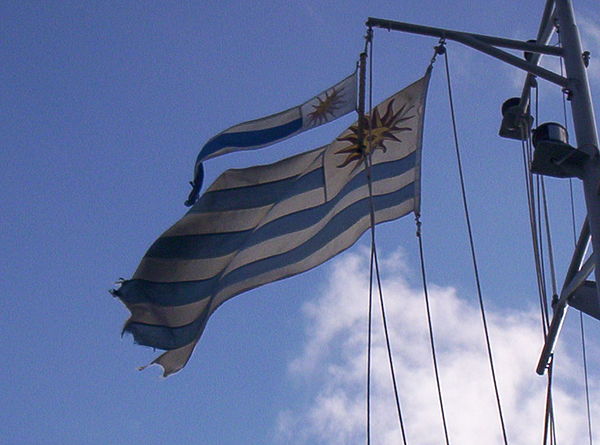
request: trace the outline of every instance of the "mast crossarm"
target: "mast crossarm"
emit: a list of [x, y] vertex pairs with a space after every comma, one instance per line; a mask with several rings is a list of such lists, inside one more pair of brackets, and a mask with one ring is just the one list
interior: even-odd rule
[[496, 47], [500, 46], [535, 53], [555, 55], [562, 55], [563, 51], [561, 48], [496, 37], [425, 26], [374, 18], [369, 18], [366, 23], [367, 26], [431, 36], [453, 40], [503, 61], [565, 88], [569, 85], [566, 78], [551, 71], [509, 53]]
[[403, 31], [412, 33], [456, 40], [456, 37], [460, 37], [466, 36], [494, 46], [498, 46], [513, 49], [550, 55], [560, 56], [563, 52], [562, 48], [548, 45], [522, 41], [486, 35], [432, 27], [369, 17], [366, 23], [366, 26], [377, 27], [389, 30]]
[[[595, 283], [586, 281], [595, 268], [595, 259], [593, 254], [582, 264], [588, 246], [591, 240], [591, 235], [587, 218], [583, 225], [565, 280], [560, 297], [553, 305], [554, 313], [536, 371], [539, 375], [543, 375], [548, 365], [563, 324], [569, 304], [573, 298], [573, 306], [595, 317], [599, 304], [596, 294], [590, 293], [590, 287], [596, 292]], [[592, 300], [588, 301], [591, 296]]]
[[[555, 29], [555, 23], [556, 21], [554, 0], [547, 0], [538, 31], [536, 42], [537, 44], [546, 45], [549, 43]], [[521, 98], [516, 114], [520, 116], [525, 114], [525, 112], [530, 102], [531, 87], [534, 83], [535, 75], [528, 73], [526, 77], [522, 91]], [[531, 53], [530, 62], [537, 65], [539, 64], [542, 57], [542, 53]]]
[[[554, 314], [538, 364], [536, 371], [539, 375], [543, 375], [548, 365], [563, 324], [569, 304], [569, 299], [583, 286], [587, 283], [587, 278], [594, 270], [595, 266], [595, 262], [592, 255], [585, 263], [582, 268], [575, 276], [564, 291], [559, 299], [554, 306]], [[594, 285], [594, 292], [596, 290]]]

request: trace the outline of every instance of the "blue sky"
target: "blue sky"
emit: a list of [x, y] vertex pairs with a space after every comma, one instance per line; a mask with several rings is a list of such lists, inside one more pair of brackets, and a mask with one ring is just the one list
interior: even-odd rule
[[[2, 440], [8, 444], [53, 444], [198, 443], [215, 444], [310, 443], [361, 442], [360, 415], [318, 410], [329, 394], [342, 394], [359, 407], [362, 388], [353, 368], [362, 351], [345, 342], [363, 317], [354, 309], [367, 295], [343, 285], [348, 270], [367, 276], [360, 264], [368, 236], [340, 258], [306, 274], [260, 288], [235, 298], [216, 312], [186, 369], [163, 381], [157, 368], [135, 371], [158, 354], [119, 336], [128, 311], [107, 292], [119, 277], [129, 278], [151, 242], [183, 214], [195, 157], [202, 143], [226, 127], [295, 106], [350, 74], [363, 47], [364, 21], [370, 16], [527, 40], [535, 36], [544, 2], [455, 2], [421, 1], [267, 2], [231, 1], [175, 2], [46, 2], [8, 1], [0, 4], [2, 136], [2, 228], [0, 232], [3, 310], [0, 322], [0, 350], [5, 362], [0, 374]], [[498, 138], [501, 102], [520, 93], [523, 73], [451, 42], [449, 49], [461, 142], [486, 302], [497, 318], [497, 342], [501, 351], [518, 344], [521, 333], [527, 354], [514, 352], [534, 365], [512, 363], [508, 353], [505, 380], [508, 390], [542, 380], [533, 373], [540, 339], [528, 337], [537, 297], [529, 237], [520, 143]], [[434, 68], [425, 121], [423, 172], [423, 214], [429, 278], [436, 287], [438, 324], [446, 360], [445, 384], [467, 395], [453, 371], [462, 350], [460, 338], [448, 329], [474, 305], [473, 279], [459, 194], [442, 58]], [[419, 289], [418, 258], [411, 216], [378, 228], [381, 253], [387, 260], [392, 304], [398, 315], [399, 363], [417, 360], [400, 327], [420, 317], [403, 319], [402, 294], [409, 301]], [[374, 44], [374, 100], [378, 102], [423, 75], [437, 39], [376, 30]], [[206, 184], [227, 168], [267, 163], [329, 142], [356, 117], [348, 117], [265, 150], [224, 156], [206, 163]], [[566, 325], [561, 390], [566, 421], [581, 435], [582, 397], [576, 315], [572, 313]], [[548, 184], [558, 274], [562, 276], [570, 258], [572, 242], [567, 182], [551, 179]], [[595, 0], [575, 2], [585, 47], [594, 54], [600, 53], [600, 11]], [[560, 90], [540, 81], [541, 121], [563, 120]], [[452, 427], [459, 443], [477, 443], [466, 425], [457, 417]], [[427, 366], [404, 369], [406, 378], [432, 385]], [[598, 327], [587, 319], [590, 356], [598, 352]], [[598, 60], [593, 58], [589, 69], [597, 103], [600, 89]], [[395, 432], [383, 420], [376, 430], [381, 444]], [[406, 381], [409, 407], [426, 404]], [[597, 361], [593, 359], [592, 399], [599, 403]], [[575, 184], [577, 221], [585, 217], [579, 184]], [[519, 402], [513, 407], [513, 431], [520, 431]], [[329, 319], [313, 308], [323, 306], [332, 310]], [[414, 438], [422, 433], [418, 421], [411, 430]]]

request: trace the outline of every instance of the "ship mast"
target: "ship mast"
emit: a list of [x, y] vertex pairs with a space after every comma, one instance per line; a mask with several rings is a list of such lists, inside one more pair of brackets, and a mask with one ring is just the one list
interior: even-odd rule
[[[572, 258], [571, 264], [558, 300], [554, 306], [554, 314], [548, 335], [537, 368], [538, 374], [543, 374], [548, 364], [566, 314], [567, 307], [571, 305], [596, 318], [600, 318], [600, 288], [597, 284], [600, 280], [600, 165], [598, 136], [586, 68], [588, 56], [582, 50], [579, 32], [575, 20], [571, 0], [555, 0], [556, 17], [563, 42], [563, 54], [568, 82], [568, 89], [577, 143], [577, 149], [586, 154], [581, 163], [579, 171], [583, 186], [587, 211], [587, 218]], [[585, 252], [591, 236], [593, 252], [587, 262], [583, 263]], [[586, 280], [594, 268], [596, 282]]]
[[[546, 0], [536, 40], [527, 42], [491, 36], [373, 18], [368, 18], [367, 26], [431, 36], [456, 41], [528, 72], [521, 97], [517, 98], [510, 113], [505, 114], [500, 131], [502, 136], [521, 140], [530, 131], [531, 119], [528, 115], [531, 85], [534, 77], [539, 77], [561, 87], [570, 101], [576, 139], [576, 147], [569, 146], [567, 140], [556, 140], [552, 134], [555, 130], [550, 127], [545, 137], [539, 132], [535, 139], [543, 139], [536, 146], [534, 173], [562, 177], [576, 177], [582, 180], [587, 214], [578, 242], [574, 250], [560, 295], [554, 296], [553, 307], [554, 313], [537, 368], [538, 374], [543, 374], [548, 366], [569, 306], [575, 307], [600, 321], [600, 267], [600, 155], [598, 137], [586, 68], [590, 54], [583, 52], [571, 0]], [[566, 77], [541, 67], [539, 63], [542, 55], [562, 56], [566, 69]], [[556, 27], [560, 29], [562, 48], [547, 45]], [[528, 55], [523, 59], [508, 52], [501, 48], [525, 51]], [[593, 249], [592, 255], [584, 261], [590, 239]], [[587, 280], [595, 268], [596, 281]]]

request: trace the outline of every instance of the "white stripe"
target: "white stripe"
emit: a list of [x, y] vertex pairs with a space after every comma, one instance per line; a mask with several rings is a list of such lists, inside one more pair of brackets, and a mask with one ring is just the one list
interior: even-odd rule
[[241, 231], [254, 229], [258, 224], [267, 222], [297, 211], [314, 207], [324, 203], [324, 195], [322, 187], [301, 194], [295, 195], [287, 200], [280, 202], [281, 206], [277, 206], [277, 210], [273, 209], [276, 203], [254, 208], [218, 212], [196, 213], [189, 213], [161, 236], [177, 236], [224, 233]]
[[236, 251], [229, 254], [218, 257], [195, 259], [161, 258], [156, 258], [146, 257], [142, 259], [132, 279], [142, 279], [150, 281], [166, 283], [171, 282], [189, 281], [209, 279], [222, 271], [230, 262], [235, 257]]
[[[223, 273], [224, 276], [236, 269], [256, 261], [287, 252], [303, 244], [316, 235], [338, 214], [353, 204], [368, 197], [368, 184], [347, 194], [333, 207], [329, 213], [322, 218], [315, 224], [305, 229], [271, 238], [261, 243], [254, 245], [242, 250], [236, 255]], [[373, 190], [374, 196], [382, 195], [394, 192], [413, 182], [415, 177], [415, 171], [413, 169], [400, 176], [373, 183]]]
[[[370, 215], [367, 214], [361, 218], [357, 224], [340, 234], [326, 245], [305, 259], [295, 264], [288, 264], [281, 268], [275, 269], [258, 276], [252, 277], [220, 290], [210, 311], [212, 313], [218, 306], [228, 299], [244, 291], [266, 283], [278, 280], [310, 269], [322, 263], [353, 244], [370, 225]], [[128, 308], [133, 313], [129, 321], [174, 327], [183, 326], [194, 322], [204, 311], [209, 298], [196, 302], [179, 306], [162, 306], [149, 303], [128, 304]], [[413, 210], [414, 200], [412, 198], [402, 203], [376, 212], [375, 216], [376, 223], [392, 220], [408, 214]]]
[[[325, 190], [316, 189], [305, 193], [292, 196], [286, 200], [260, 207], [246, 209], [199, 213], [190, 212], [165, 232], [162, 236], [178, 236], [242, 231], [254, 228], [259, 222], [263, 224], [290, 213], [320, 205], [325, 201]], [[334, 145], [337, 150], [341, 145], [335, 143], [316, 150], [281, 161], [275, 164], [242, 169], [232, 169], [224, 172], [207, 191], [225, 190], [235, 188], [248, 187], [262, 183], [267, 183], [290, 178], [296, 175], [307, 174], [321, 167], [324, 159], [319, 156], [324, 152], [330, 153], [329, 147]], [[333, 199], [345, 184], [364, 169], [362, 163], [359, 168], [353, 169], [351, 165], [343, 169], [337, 169], [335, 165], [327, 167], [332, 173], [327, 179], [330, 194], [327, 199]], [[416, 147], [398, 143], [392, 144], [388, 143], [389, 147], [386, 152], [378, 151], [372, 157], [373, 165], [401, 159], [415, 151]], [[332, 158], [325, 153], [325, 162]], [[342, 176], [342, 181], [331, 176]], [[296, 162], [286, 162], [296, 159]], [[275, 203], [277, 208], [273, 209]]]
[[[326, 245], [308, 257], [299, 262], [292, 264], [288, 264], [283, 267], [269, 271], [260, 275], [252, 276], [245, 280], [233, 284], [225, 288], [220, 289], [215, 298], [213, 304], [215, 309], [222, 303], [244, 291], [252, 289], [261, 285], [272, 282], [304, 272], [319, 265], [351, 246], [370, 225], [370, 215], [368, 214], [363, 217], [353, 226], [339, 235]], [[414, 207], [414, 199], [410, 199], [393, 207], [386, 208], [376, 212], [375, 217], [376, 223], [392, 220], [410, 213]]]
[[152, 364], [159, 364], [163, 369], [163, 376], [166, 377], [181, 370], [187, 363], [200, 337], [200, 333], [198, 337], [189, 344], [179, 348], [165, 352], [152, 362]]
[[[155, 282], [166, 282], [191, 281], [208, 279], [220, 273], [225, 269], [224, 275], [247, 264], [275, 255], [287, 252], [299, 246], [314, 236], [335, 216], [351, 205], [369, 196], [367, 184], [349, 192], [327, 214], [315, 224], [304, 229], [268, 239], [260, 243], [221, 257], [213, 257], [198, 259], [177, 259], [143, 258], [133, 278], [138, 279], [144, 279]], [[415, 169], [412, 169], [398, 176], [374, 182], [373, 187], [374, 196], [384, 195], [401, 189], [415, 180]], [[289, 207], [280, 209], [276, 205], [273, 211], [255, 228], [257, 229], [276, 219], [289, 214]], [[305, 210], [306, 206], [298, 206], [298, 210]], [[302, 204], [302, 195], [299, 195], [299, 204]], [[322, 190], [315, 192], [322, 195]], [[235, 233], [230, 236], [240, 236]]]
[[261, 165], [240, 169], [231, 169], [226, 171], [216, 179], [214, 183], [208, 188], [207, 192], [238, 188], [268, 183], [282, 180], [308, 173], [322, 166], [322, 162], [319, 157], [329, 145], [322, 147], [290, 157], [269, 165]]
[[131, 313], [130, 322], [142, 323], [154, 325], [174, 327], [184, 326], [193, 322], [202, 314], [208, 303], [209, 299], [207, 298], [196, 302], [178, 306], [161, 306], [150, 303], [144, 303], [128, 304], [127, 306]]

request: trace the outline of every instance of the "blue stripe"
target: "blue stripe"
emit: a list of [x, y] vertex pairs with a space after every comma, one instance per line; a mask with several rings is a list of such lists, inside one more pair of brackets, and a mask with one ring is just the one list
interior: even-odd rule
[[[155, 283], [150, 281], [136, 279], [126, 281], [116, 293], [124, 302], [131, 303], [148, 302], [159, 305], [168, 306], [175, 306], [187, 304], [201, 300], [215, 293], [218, 288], [223, 288], [246, 279], [278, 268], [286, 264], [294, 264], [309, 256], [337, 237], [340, 233], [354, 225], [360, 218], [369, 213], [368, 197], [351, 205], [338, 214], [315, 236], [303, 244], [287, 252], [254, 262], [238, 269], [229, 274], [221, 280], [219, 276], [204, 280], [169, 283]], [[374, 203], [376, 211], [400, 204], [414, 196], [414, 182], [393, 193], [374, 197]]]
[[198, 213], [211, 212], [246, 209], [263, 206], [275, 203], [292, 194], [298, 194], [321, 187], [323, 187], [323, 170], [319, 168], [299, 178], [297, 176], [267, 183], [248, 186], [244, 187], [205, 192], [197, 203], [189, 213]]
[[[150, 248], [145, 256], [155, 258], [184, 259], [193, 259], [210, 258], [226, 255], [234, 252], [242, 247], [249, 247], [275, 237], [305, 229], [315, 224], [325, 216], [347, 194], [367, 184], [366, 175], [360, 174], [349, 181], [335, 198], [320, 206], [299, 211], [270, 222], [252, 233], [252, 230], [228, 233], [177, 236], [167, 236], [159, 238]], [[317, 188], [319, 180], [322, 186], [322, 169], [319, 169], [295, 181], [289, 180], [284, 181], [285, 187], [281, 184], [277, 184], [274, 189], [259, 187], [260, 193], [253, 186], [240, 189], [231, 189], [226, 192], [234, 194], [232, 200], [239, 200], [243, 202], [243, 198], [247, 197], [249, 201], [265, 205], [281, 201], [284, 194], [290, 196], [298, 194]], [[393, 178], [415, 167], [415, 152], [408, 156], [396, 161], [374, 165], [372, 170], [374, 181]], [[230, 200], [229, 194], [209, 197], [211, 201], [218, 198], [225, 202]]]
[[[170, 289], [179, 291], [178, 286], [186, 285], [186, 292], [194, 291], [197, 300], [211, 297], [207, 292], [213, 286], [217, 284], [224, 287], [277, 268], [284, 264], [294, 263], [307, 257], [328, 243], [345, 230], [349, 228], [369, 212], [369, 204], [367, 198], [349, 207], [342, 213], [338, 215], [315, 237], [293, 251], [282, 254], [258, 261], [233, 272], [220, 283], [215, 279], [184, 283], [169, 283], [155, 288], [155, 303], [166, 305], [176, 305], [180, 302], [175, 301], [175, 293], [169, 293]], [[207, 320], [207, 312], [205, 312], [193, 322], [187, 325], [175, 328], [130, 322], [125, 326], [125, 331], [133, 333], [136, 343], [161, 349], [174, 349], [187, 345], [193, 341], [201, 334]], [[374, 203], [376, 211], [390, 207], [406, 200], [414, 196], [414, 183], [396, 192], [376, 197]], [[143, 288], [152, 289], [158, 284], [141, 280], [132, 280], [124, 284], [118, 294], [121, 299], [126, 300], [132, 289], [122, 289], [127, 285], [135, 281]], [[349, 247], [357, 240], [352, 240], [344, 249]], [[261, 284], [257, 284], [248, 288], [257, 287]], [[194, 301], [181, 302], [185, 304]], [[180, 291], [176, 294], [181, 296]]]
[[259, 147], [268, 144], [273, 143], [290, 136], [302, 128], [302, 119], [301, 117], [282, 125], [261, 130], [241, 132], [222, 133], [209, 140], [202, 148], [196, 162], [200, 162], [208, 156], [213, 154], [227, 147], [235, 147], [242, 148]]
[[133, 335], [135, 343], [160, 349], [167, 350], [177, 349], [195, 340], [195, 338], [201, 334], [205, 327], [208, 316], [208, 306], [199, 317], [190, 324], [174, 328], [173, 327], [149, 325], [144, 323], [134, 322], [128, 322], [124, 327], [123, 332], [127, 332]]
[[240, 246], [252, 232], [252, 229], [244, 231], [225, 233], [162, 237], [157, 239], [145, 254], [145, 258], [193, 259], [208, 258], [223, 256], [238, 250]]

